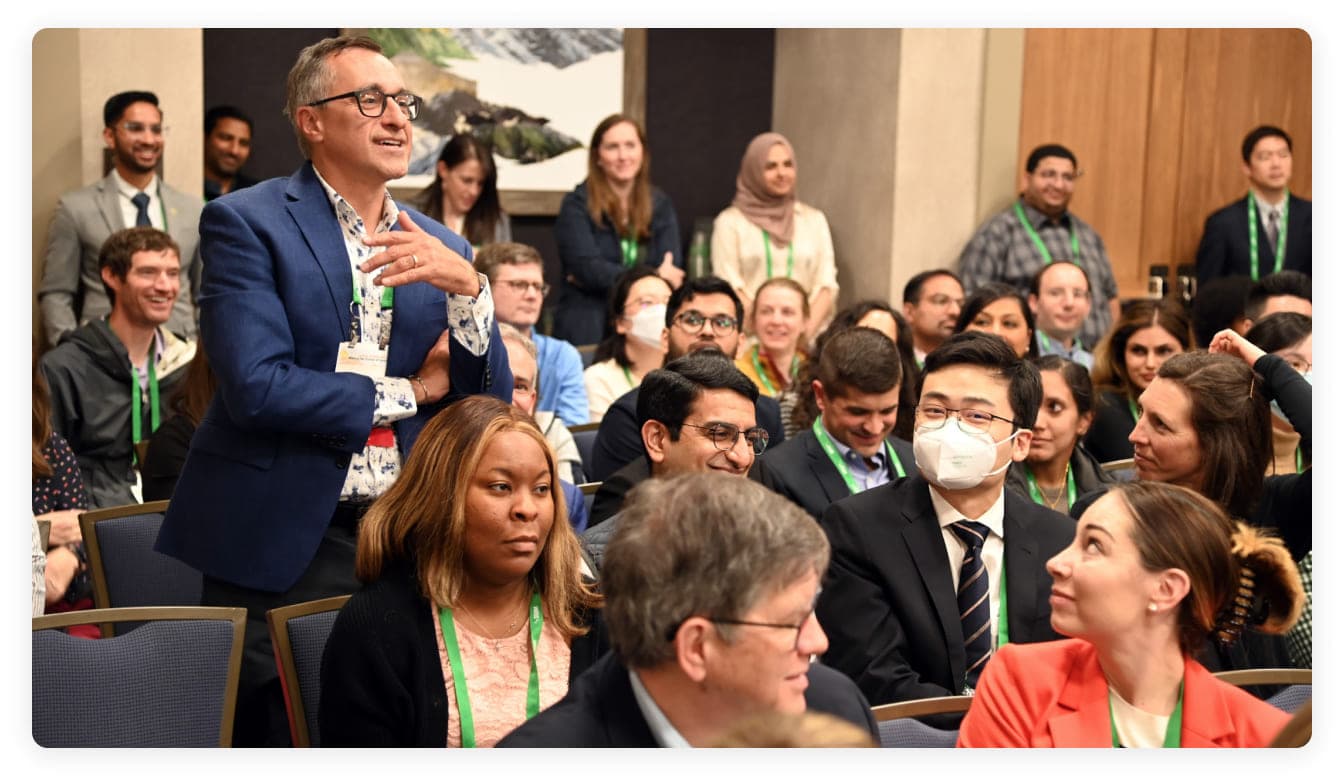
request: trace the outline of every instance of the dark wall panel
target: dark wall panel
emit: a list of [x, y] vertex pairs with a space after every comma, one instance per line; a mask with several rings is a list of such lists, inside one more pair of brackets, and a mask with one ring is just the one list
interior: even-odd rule
[[326, 37], [339, 34], [337, 29], [207, 29], [203, 30], [203, 57], [204, 105], [206, 109], [219, 104], [231, 104], [241, 109], [254, 120], [253, 151], [243, 171], [254, 178], [261, 179], [291, 174], [303, 161], [288, 121], [283, 115], [286, 77], [302, 48]]
[[654, 183], [669, 194], [677, 210], [684, 249], [689, 244], [691, 227], [697, 217], [712, 218], [732, 201], [740, 158], [752, 136], [771, 129], [775, 31], [771, 29], [650, 29], [648, 33], [647, 125]]

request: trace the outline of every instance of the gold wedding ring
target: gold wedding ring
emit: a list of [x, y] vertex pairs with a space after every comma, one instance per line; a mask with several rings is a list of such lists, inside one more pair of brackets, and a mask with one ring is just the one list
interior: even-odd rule
[[412, 268], [418, 268], [419, 264], [416, 254], [410, 254], [412, 262]]

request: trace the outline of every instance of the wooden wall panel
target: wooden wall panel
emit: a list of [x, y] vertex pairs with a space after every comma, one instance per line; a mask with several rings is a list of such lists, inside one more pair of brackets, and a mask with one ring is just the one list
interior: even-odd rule
[[1106, 244], [1123, 297], [1141, 296], [1150, 263], [1192, 263], [1206, 215], [1247, 190], [1239, 150], [1244, 133], [1260, 123], [1283, 126], [1294, 138], [1293, 193], [1311, 198], [1311, 41], [1304, 31], [1293, 29], [1169, 29], [1051, 30], [1026, 31], [1019, 163], [1036, 144], [1056, 140], [1074, 150], [1086, 175], [1080, 182], [1071, 207], [1098, 230]]

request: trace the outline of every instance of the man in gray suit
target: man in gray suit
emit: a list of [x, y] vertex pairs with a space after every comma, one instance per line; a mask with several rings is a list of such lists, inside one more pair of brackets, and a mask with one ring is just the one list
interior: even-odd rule
[[149, 225], [169, 233], [180, 248], [182, 261], [179, 293], [166, 327], [183, 338], [194, 338], [198, 330], [194, 298], [199, 286], [201, 261], [197, 253], [199, 220], [203, 199], [179, 191], [160, 181], [156, 174], [164, 143], [162, 116], [156, 96], [152, 92], [132, 91], [115, 94], [105, 102], [103, 139], [113, 155], [114, 168], [105, 178], [87, 187], [62, 195], [49, 228], [39, 300], [47, 346], [55, 346], [65, 334], [91, 319], [106, 315], [111, 309], [100, 278], [98, 259], [103, 242], [114, 232], [137, 225]]

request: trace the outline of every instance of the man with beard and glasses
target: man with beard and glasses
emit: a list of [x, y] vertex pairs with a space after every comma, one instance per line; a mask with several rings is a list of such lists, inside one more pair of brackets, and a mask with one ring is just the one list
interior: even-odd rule
[[111, 308], [99, 270], [99, 251], [111, 233], [130, 227], [150, 226], [169, 233], [180, 250], [182, 260], [179, 291], [166, 327], [183, 338], [194, 338], [197, 332], [196, 295], [199, 286], [201, 263], [197, 250], [201, 199], [175, 189], [160, 180], [156, 172], [163, 154], [165, 130], [156, 94], [143, 91], [130, 91], [115, 94], [105, 102], [103, 140], [112, 154], [113, 170], [99, 182], [61, 196], [51, 221], [44, 256], [43, 274], [38, 294], [47, 346], [52, 347], [79, 325], [108, 314]]
[[[678, 358], [699, 351], [716, 351], [730, 359], [738, 355], [738, 344], [742, 339], [742, 301], [724, 278], [706, 276], [687, 281], [672, 294], [667, 313], [668, 355], [663, 361], [664, 367]], [[638, 472], [644, 464], [644, 441], [640, 436], [640, 428], [645, 422], [635, 415], [641, 390], [633, 389], [617, 398], [603, 416], [593, 446], [593, 465], [586, 470], [591, 481], [614, 481], [628, 469]], [[770, 446], [784, 442], [784, 427], [780, 419], [780, 401], [762, 394], [755, 402], [756, 422], [770, 434]], [[608, 510], [599, 503], [601, 495], [594, 499], [592, 524], [596, 524], [617, 510]]]

